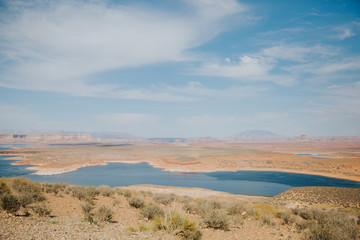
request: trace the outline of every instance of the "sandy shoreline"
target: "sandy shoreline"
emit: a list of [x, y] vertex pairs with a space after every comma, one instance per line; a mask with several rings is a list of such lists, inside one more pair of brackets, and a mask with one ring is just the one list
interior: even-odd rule
[[[27, 160], [26, 159], [26, 154], [22, 155], [14, 156], [3, 159], [6, 160], [13, 160], [17, 161], [10, 164], [13, 165], [35, 165], [25, 169], [35, 171], [34, 175], [50, 176], [51, 175], [65, 174], [71, 172], [77, 171], [78, 169], [87, 167], [96, 166], [104, 166], [110, 163], [123, 163], [134, 164], [138, 163], [145, 162], [152, 166], [152, 167], [160, 169], [164, 171], [175, 172], [184, 172], [189, 173], [194, 172], [207, 172], [230, 171], [260, 171], [269, 172], [269, 171], [301, 174], [316, 175], [321, 176], [341, 179], [355, 181], [360, 182], [360, 177], [356, 176], [343, 175], [331, 173], [321, 172], [306, 170], [289, 169], [281, 168], [253, 168], [249, 167], [239, 168], [216, 168], [216, 167], [205, 169], [179, 169], [153, 162], [146, 159], [142, 160], [116, 160], [97, 162], [93, 163], [88, 162], [68, 164], [64, 168], [56, 167], [46, 167], [41, 164]], [[8, 154], [0, 154], [0, 155], [4, 156], [8, 156]]]

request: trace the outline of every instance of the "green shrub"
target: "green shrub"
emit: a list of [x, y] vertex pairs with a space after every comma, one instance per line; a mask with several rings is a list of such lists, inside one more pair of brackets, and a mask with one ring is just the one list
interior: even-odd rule
[[168, 205], [175, 200], [176, 197], [175, 194], [156, 194], [152, 196], [152, 197], [156, 203], [160, 203], [164, 205]]
[[215, 210], [211, 210], [210, 212], [206, 213], [204, 217], [203, 216], [204, 222], [207, 226], [208, 227], [216, 229], [221, 229], [228, 230], [229, 225], [229, 221], [228, 216], [227, 216], [225, 211], [217, 209]]
[[3, 209], [8, 212], [13, 213], [17, 212], [20, 208], [20, 203], [16, 197], [14, 195], [10, 194], [5, 194], [1, 196], [1, 205], [2, 209]]
[[112, 210], [111, 209], [106, 207], [107, 206], [101, 206], [97, 211], [95, 214], [95, 217], [98, 221], [103, 222], [111, 222], [113, 214]]
[[150, 220], [154, 219], [157, 216], [164, 216], [164, 211], [158, 206], [154, 204], [149, 204], [147, 205], [141, 209], [141, 213], [142, 215]]
[[134, 196], [128, 199], [128, 201], [129, 205], [135, 208], [140, 208], [144, 207], [145, 203], [143, 199], [137, 196]]
[[51, 212], [51, 211], [48, 207], [47, 208], [45, 204], [37, 204], [31, 207], [35, 213], [41, 217], [49, 216]]

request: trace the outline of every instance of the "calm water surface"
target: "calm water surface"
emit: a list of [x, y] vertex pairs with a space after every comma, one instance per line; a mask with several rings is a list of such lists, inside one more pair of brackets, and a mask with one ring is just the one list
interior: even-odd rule
[[292, 187], [309, 186], [331, 186], [360, 188], [360, 182], [351, 181], [312, 175], [276, 172], [248, 171], [224, 172], [202, 173], [176, 173], [164, 171], [154, 168], [147, 163], [128, 164], [124, 163], [110, 163], [105, 166], [98, 166], [82, 168], [74, 172], [59, 175], [45, 176], [32, 175], [33, 171], [29, 171], [24, 168], [29, 166], [19, 166], [10, 165], [11, 160], [3, 160], [4, 156], [0, 156], [0, 177], [17, 177], [19, 176], [26, 177], [34, 181], [63, 182], [80, 185], [91, 185], [95, 186], [102, 185], [108, 185], [112, 187], [119, 186], [126, 186], [140, 184], [150, 184], [170, 186], [195, 187], [240, 194], [265, 195], [276, 195]]

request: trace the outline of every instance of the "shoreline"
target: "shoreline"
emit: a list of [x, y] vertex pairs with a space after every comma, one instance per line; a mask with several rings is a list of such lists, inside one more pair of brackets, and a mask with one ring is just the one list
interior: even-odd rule
[[[32, 175], [47, 176], [64, 174], [76, 171], [81, 168], [96, 166], [104, 166], [110, 163], [121, 163], [134, 164], [144, 162], [155, 168], [170, 172], [197, 173], [207, 173], [223, 171], [233, 172], [236, 171], [252, 171], [275, 172], [280, 172], [300, 174], [313, 175], [334, 178], [360, 182], [360, 176], [355, 176], [343, 175], [332, 173], [319, 172], [306, 170], [289, 169], [281, 168], [254, 168], [249, 167], [239, 168], [215, 168], [203, 170], [193, 169], [186, 169], [188, 170], [172, 168], [170, 166], [166, 166], [166, 164], [159, 164], [145, 159], [143, 160], [108, 160], [100, 162], [88, 162], [68, 164], [67, 166], [62, 168], [50, 167], [44, 167], [43, 168], [41, 164], [37, 164], [31, 161], [25, 160], [26, 154], [17, 154], [16, 156], [10, 155], [13, 157], [4, 158], [4, 160], [13, 160], [17, 161], [10, 164], [13, 165], [32, 165], [31, 167], [27, 167], [26, 170], [37, 171]], [[0, 156], [10, 156], [7, 154], [0, 154]], [[18, 161], [23, 161], [20, 163], [16, 162]]]

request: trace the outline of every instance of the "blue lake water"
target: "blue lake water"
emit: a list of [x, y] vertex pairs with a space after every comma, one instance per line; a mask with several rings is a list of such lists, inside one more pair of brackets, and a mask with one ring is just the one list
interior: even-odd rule
[[147, 163], [128, 164], [124, 163], [110, 163], [105, 166], [98, 166], [82, 168], [74, 172], [59, 175], [43, 176], [33, 175], [34, 172], [25, 169], [30, 166], [14, 165], [9, 165], [13, 160], [3, 160], [5, 156], [0, 156], [0, 177], [26, 177], [33, 181], [50, 182], [64, 182], [79, 185], [91, 185], [95, 186], [102, 185], [108, 185], [112, 187], [119, 186], [126, 186], [140, 184], [150, 184], [170, 186], [193, 187], [197, 187], [239, 194], [264, 195], [276, 195], [292, 187], [309, 186], [326, 186], [347, 187], [360, 188], [360, 182], [359, 182], [313, 175], [276, 172], [250, 171], [223, 172], [201, 173], [177, 173], [164, 171], [154, 168]]

